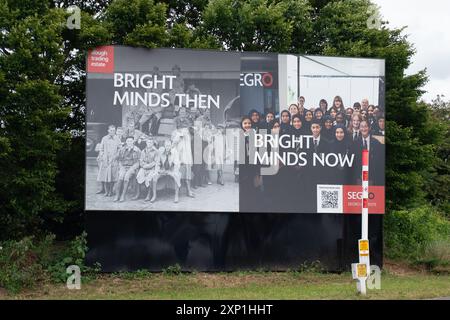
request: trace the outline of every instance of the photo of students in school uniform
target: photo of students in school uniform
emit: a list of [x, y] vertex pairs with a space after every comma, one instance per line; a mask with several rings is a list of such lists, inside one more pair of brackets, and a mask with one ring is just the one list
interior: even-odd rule
[[[378, 186], [384, 186], [384, 161], [385, 155], [384, 138], [384, 115], [381, 111], [371, 124], [367, 118], [360, 116], [359, 110], [350, 117], [347, 125], [340, 121], [332, 121], [332, 117], [327, 111], [323, 117], [316, 117], [310, 120], [301, 115], [291, 105], [288, 109], [284, 110], [267, 123], [267, 117], [271, 118], [273, 111], [269, 111], [267, 115], [259, 115], [270, 134], [278, 136], [309, 137], [310, 143], [310, 148], [303, 150], [297, 147], [285, 148], [279, 148], [278, 153], [292, 152], [296, 154], [305, 151], [308, 165], [302, 166], [279, 165], [277, 174], [265, 176], [261, 174], [262, 164], [249, 165], [249, 139], [251, 130], [255, 133], [263, 124], [256, 124], [250, 116], [242, 118], [242, 129], [246, 137], [246, 164], [239, 170], [246, 175], [241, 177], [241, 200], [240, 207], [247, 212], [256, 212], [256, 208], [263, 212], [279, 211], [284, 212], [315, 212], [317, 209], [314, 201], [307, 200], [316, 196], [316, 188], [317, 184], [342, 185], [361, 185], [361, 174], [362, 150], [368, 150], [370, 158], [369, 180], [371, 185]], [[313, 166], [313, 156], [333, 154], [336, 158], [353, 157], [353, 161], [351, 166], [339, 163], [334, 166]], [[296, 112], [292, 115], [289, 110]]]
[[[225, 211], [235, 212], [239, 210], [239, 181], [235, 178], [234, 164], [227, 164], [227, 142], [224, 137], [225, 129], [229, 128], [235, 113], [240, 114], [239, 89], [240, 55], [236, 54], [163, 49], [150, 50], [116, 46], [114, 50], [115, 70], [123, 72], [124, 86], [115, 90], [117, 80], [110, 74], [89, 73], [87, 78], [88, 94], [88, 136], [95, 144], [95, 149], [86, 156], [86, 210], [139, 211]], [[147, 95], [153, 99], [166, 98], [166, 102], [150, 104], [144, 99]], [[143, 79], [155, 79], [151, 88], [142, 88]], [[115, 94], [122, 96], [131, 92], [137, 96], [129, 95], [118, 103], [113, 98]], [[91, 126], [97, 129], [96, 138], [90, 130]], [[211, 97], [215, 100], [209, 104], [207, 98]], [[138, 100], [136, 104], [132, 103], [134, 98]]]
[[[275, 137], [287, 136], [288, 142], [294, 138], [309, 142], [309, 147], [300, 147], [300, 142], [295, 146], [279, 147], [277, 151], [280, 158], [286, 160], [283, 155], [290, 154], [294, 156], [304, 152], [305, 163], [291, 165], [278, 162], [276, 174], [263, 175], [263, 165], [259, 164], [246, 168], [245, 193], [241, 190], [240, 207], [250, 212], [283, 212], [290, 213], [345, 212], [339, 203], [343, 201], [343, 188], [347, 187], [353, 190], [360, 190], [362, 177], [362, 150], [369, 150], [369, 187], [384, 188], [385, 144], [384, 61], [375, 59], [361, 59], [326, 57], [299, 56], [298, 80], [286, 79], [280, 82], [279, 95], [274, 108], [252, 110], [243, 120], [242, 126], [249, 137], [252, 130], [257, 133], [263, 128]], [[286, 61], [278, 68], [296, 68], [295, 62], [291, 65]], [[283, 75], [278, 74], [278, 78], [282, 79]], [[265, 103], [267, 99], [258, 99]], [[292, 97], [293, 91], [298, 96]], [[248, 129], [244, 129], [247, 122]]]

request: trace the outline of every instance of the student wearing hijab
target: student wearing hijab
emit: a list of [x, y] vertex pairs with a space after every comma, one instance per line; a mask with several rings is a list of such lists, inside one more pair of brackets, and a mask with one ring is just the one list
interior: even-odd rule
[[291, 130], [291, 116], [289, 111], [285, 110], [284, 109], [281, 113], [280, 117], [281, 121], [280, 126], [280, 135], [289, 134], [290, 134]]
[[346, 122], [346, 117], [344, 113], [340, 112], [336, 115], [335, 124], [336, 125], [341, 125], [345, 126]]
[[252, 129], [252, 119], [248, 117], [243, 117], [241, 121], [241, 127], [244, 138], [244, 160], [240, 162], [239, 169], [239, 204], [241, 212], [258, 212], [261, 201], [260, 196], [260, 189], [262, 181], [260, 173], [260, 165], [254, 164], [253, 156], [250, 151], [252, 149], [250, 146], [250, 136]]
[[[279, 134], [280, 137], [284, 135], [292, 135], [291, 116], [290, 111], [284, 110], [281, 113], [280, 133]], [[280, 168], [278, 173], [276, 182], [278, 187], [286, 185], [290, 185], [291, 178], [291, 167], [287, 166], [280, 165]], [[285, 208], [287, 210], [289, 206], [286, 202], [290, 197], [290, 192], [284, 192], [281, 196], [282, 201], [280, 201], [281, 205], [280, 209], [281, 208]], [[282, 155], [287, 152], [289, 152], [292, 150], [289, 148], [284, 148], [280, 147], [278, 152]]]
[[255, 109], [251, 109], [248, 114], [248, 118], [250, 118], [251, 122], [251, 127], [254, 128], [255, 128], [255, 125], [259, 125], [260, 119], [260, 113]]
[[[302, 117], [299, 115], [295, 115], [292, 120], [292, 128], [291, 132], [294, 137], [298, 138], [305, 135], [305, 126], [304, 128]], [[303, 152], [300, 148], [300, 143], [296, 145], [291, 147], [291, 152], [295, 152], [297, 154]], [[298, 169], [294, 171], [297, 171], [298, 171], [299, 167], [297, 166], [293, 168]], [[296, 174], [295, 172], [293, 173]]]
[[334, 127], [334, 129], [333, 140], [330, 146], [331, 152], [334, 153], [338, 153], [342, 155], [344, 155], [348, 153], [349, 144], [348, 139], [348, 133], [344, 125], [339, 124]]
[[[303, 193], [304, 176], [305, 170], [303, 167], [297, 165], [285, 166], [280, 169], [280, 177], [278, 185], [280, 190], [284, 190], [280, 197], [283, 209], [288, 212], [295, 212], [298, 202], [298, 195]], [[299, 138], [305, 134], [305, 129], [303, 123], [304, 121], [300, 115], [295, 115], [292, 119], [292, 136]], [[294, 153], [297, 155], [308, 150], [304, 149], [301, 149], [301, 143], [297, 143], [287, 150], [284, 150]]]
[[280, 132], [280, 123], [278, 119], [273, 119], [275, 120], [271, 121], [268, 127], [269, 131], [269, 133], [274, 134], [279, 134]]
[[323, 122], [324, 124], [322, 130], [322, 135], [324, 138], [325, 139], [330, 142], [333, 140], [333, 135], [334, 131], [333, 126], [333, 120], [330, 115], [326, 115], [325, 117], [324, 115]]
[[338, 113], [336, 108], [334, 107], [332, 107], [331, 109], [330, 107], [329, 114], [333, 120], [334, 122], [337, 114]]
[[297, 137], [304, 135], [305, 130], [304, 130], [303, 126], [303, 122], [301, 116], [299, 115], [295, 115], [292, 119], [292, 127], [291, 131], [294, 136]]
[[275, 120], [275, 113], [271, 111], [268, 111], [265, 117], [266, 124], [267, 128], [271, 122]]
[[317, 108], [314, 112], [314, 118], [315, 120], [323, 122], [323, 118], [324, 114], [322, 110], [323, 109]]
[[[264, 211], [274, 212], [275, 211], [284, 210], [281, 205], [285, 202], [286, 192], [285, 187], [283, 187], [286, 183], [286, 179], [289, 179], [289, 174], [284, 174], [286, 168], [281, 168], [280, 162], [277, 174], [273, 175], [268, 175], [263, 177], [263, 181], [264, 207]], [[275, 119], [268, 125], [269, 133], [275, 136], [275, 139], [281, 135], [280, 119]], [[279, 147], [277, 151], [280, 155], [287, 150]], [[273, 151], [270, 145], [267, 148], [267, 152], [271, 153]], [[289, 128], [289, 135], [291, 131]], [[300, 115], [296, 115], [297, 117]]]
[[[278, 119], [274, 119], [270, 124], [269, 122], [268, 128], [268, 132], [266, 133], [276, 136], [280, 136], [280, 123]], [[271, 147], [270, 145], [266, 147], [269, 153], [271, 151]]]
[[261, 121], [261, 116], [259, 112], [255, 109], [252, 109], [249, 113], [249, 117], [251, 120], [251, 124], [253, 129], [257, 132], [260, 130], [258, 129], [264, 129], [264, 122]]
[[[331, 153], [336, 154], [339, 158], [339, 156], [343, 157], [349, 153], [349, 148], [348, 137], [347, 139], [348, 134], [345, 126], [341, 125], [337, 125], [334, 129], [334, 139], [330, 147]], [[333, 182], [337, 184], [345, 184], [346, 178], [347, 176], [351, 177], [350, 176], [351, 169], [347, 166], [342, 166], [341, 167], [339, 163], [336, 167], [330, 169], [330, 173], [333, 173], [329, 176], [334, 180]]]
[[305, 130], [304, 128], [305, 135], [310, 135], [312, 134], [311, 129], [311, 125], [314, 119], [313, 118], [313, 112], [309, 110], [308, 109], [305, 113], [303, 126], [304, 126]]

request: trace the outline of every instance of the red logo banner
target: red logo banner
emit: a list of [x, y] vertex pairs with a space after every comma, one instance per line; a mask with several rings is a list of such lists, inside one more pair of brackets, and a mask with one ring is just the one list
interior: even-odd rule
[[88, 51], [87, 71], [93, 73], [114, 73], [114, 46], [102, 46]]
[[[343, 212], [346, 214], [361, 214], [362, 210], [362, 186], [355, 186], [343, 185]], [[369, 195], [368, 204], [369, 214], [385, 214], [385, 186], [369, 186]]]

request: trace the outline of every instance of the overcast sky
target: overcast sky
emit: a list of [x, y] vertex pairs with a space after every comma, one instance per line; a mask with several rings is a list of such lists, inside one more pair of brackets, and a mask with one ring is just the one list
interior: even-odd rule
[[404, 32], [409, 35], [409, 41], [413, 43], [417, 52], [413, 59], [413, 65], [407, 70], [407, 74], [411, 74], [426, 68], [429, 76], [429, 81], [424, 90], [429, 91], [423, 95], [424, 100], [429, 101], [435, 98], [437, 94], [445, 94], [445, 100], [450, 100], [450, 0], [430, 0], [426, 1], [416, 0], [371, 0], [381, 7], [381, 13], [384, 19], [389, 21], [389, 27], [397, 27], [408, 26]]

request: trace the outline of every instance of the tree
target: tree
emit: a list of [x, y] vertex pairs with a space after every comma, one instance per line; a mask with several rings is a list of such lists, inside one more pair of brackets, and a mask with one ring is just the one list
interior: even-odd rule
[[[381, 29], [368, 29], [367, 22], [371, 14], [372, 3], [368, 0], [336, 0], [332, 1], [312, 0], [181, 0], [122, 0], [82, 1], [76, 0], [32, 1], [0, 0], [0, 237], [17, 236], [42, 228], [42, 220], [51, 221], [65, 213], [76, 217], [82, 215], [83, 195], [85, 100], [85, 55], [87, 49], [105, 44], [119, 44], [150, 48], [161, 47], [210, 48], [227, 50], [272, 52], [386, 58], [387, 153], [386, 172], [388, 209], [399, 209], [416, 205], [428, 200], [440, 205], [449, 201], [445, 193], [448, 180], [448, 131], [440, 112], [418, 101], [427, 78], [425, 70], [410, 76], [404, 74], [414, 55], [414, 49], [401, 29], [393, 29], [383, 20]], [[63, 8], [77, 4], [82, 10], [81, 30], [70, 30], [64, 27], [68, 15]]]
[[443, 101], [444, 96], [438, 96], [429, 106], [431, 110], [433, 118], [433, 122], [441, 128], [442, 135], [442, 139], [437, 145], [436, 154], [437, 152], [436, 162], [433, 168], [427, 178], [426, 188], [427, 194], [427, 198], [432, 204], [437, 206], [450, 219], [450, 137], [450, 101]]
[[299, 52], [304, 49], [299, 46], [304, 43], [310, 30], [309, 13], [311, 8], [307, 1], [279, 1], [257, 0], [245, 1], [223, 0], [215, 0], [208, 4], [203, 15], [204, 22], [203, 29], [204, 33], [212, 34], [223, 48], [228, 50], [251, 51]]
[[174, 23], [184, 25], [189, 28], [196, 28], [203, 21], [202, 16], [204, 10], [209, 1], [207, 0], [163, 0], [162, 2], [166, 4], [167, 12], [167, 16], [170, 22], [170, 26], [173, 26]]
[[65, 203], [55, 191], [54, 180], [57, 173], [56, 154], [69, 139], [67, 134], [58, 130], [70, 111], [61, 105], [62, 97], [59, 93], [56, 83], [63, 72], [64, 59], [61, 34], [66, 13], [59, 9], [50, 9], [47, 2], [31, 1], [20, 2], [0, 0], [0, 16], [2, 32], [0, 34], [0, 122], [0, 141], [3, 145], [0, 160], [0, 238], [12, 235], [18, 237], [26, 233], [34, 231], [40, 226], [42, 212], [49, 210], [64, 212]]

